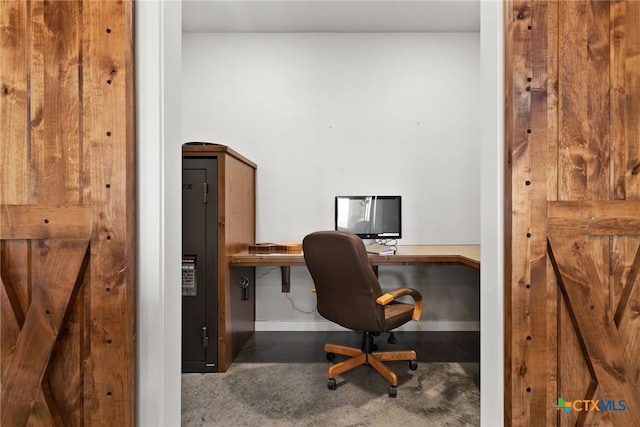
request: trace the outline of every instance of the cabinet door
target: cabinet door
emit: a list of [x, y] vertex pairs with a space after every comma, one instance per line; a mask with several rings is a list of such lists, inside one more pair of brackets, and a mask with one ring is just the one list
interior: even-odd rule
[[182, 310], [182, 362], [183, 372], [217, 372], [217, 284], [218, 280], [217, 267], [217, 194], [216, 188], [217, 158], [184, 158], [183, 163], [182, 238], [183, 251]]

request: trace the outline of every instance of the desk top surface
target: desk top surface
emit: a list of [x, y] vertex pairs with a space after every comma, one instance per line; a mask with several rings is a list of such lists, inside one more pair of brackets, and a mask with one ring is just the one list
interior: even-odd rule
[[[408, 265], [431, 264], [463, 264], [476, 269], [480, 269], [480, 245], [398, 245], [396, 255], [380, 255], [368, 254], [373, 265]], [[303, 254], [251, 254], [246, 250], [229, 257], [229, 264], [233, 266], [305, 266]]]

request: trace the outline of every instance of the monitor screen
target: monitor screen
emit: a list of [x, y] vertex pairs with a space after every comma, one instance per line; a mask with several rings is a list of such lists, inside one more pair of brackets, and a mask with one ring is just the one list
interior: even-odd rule
[[335, 201], [335, 230], [353, 232], [363, 239], [401, 239], [401, 196], [336, 196]]

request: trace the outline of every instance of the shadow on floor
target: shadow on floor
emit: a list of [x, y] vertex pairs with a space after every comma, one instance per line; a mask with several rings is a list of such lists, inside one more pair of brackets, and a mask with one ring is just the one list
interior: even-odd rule
[[[327, 332], [256, 331], [233, 362], [248, 363], [316, 363], [326, 361], [326, 356], [323, 350], [324, 344], [328, 342], [355, 347], [361, 347], [362, 333], [349, 331]], [[480, 332], [403, 332], [395, 332], [397, 344], [387, 344], [387, 334], [382, 334], [374, 339], [380, 351], [410, 349], [416, 351], [419, 362], [466, 362], [479, 363], [480, 347]]]

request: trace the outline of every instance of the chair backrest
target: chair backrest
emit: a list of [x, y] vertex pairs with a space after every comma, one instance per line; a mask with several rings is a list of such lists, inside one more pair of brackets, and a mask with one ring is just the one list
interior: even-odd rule
[[354, 234], [340, 231], [319, 231], [307, 235], [303, 241], [303, 252], [306, 264], [310, 272], [316, 288], [318, 313], [327, 319], [350, 329], [359, 331], [382, 332], [384, 327], [385, 319], [384, 307], [375, 302], [382, 293], [378, 280], [369, 262], [363, 240]]

